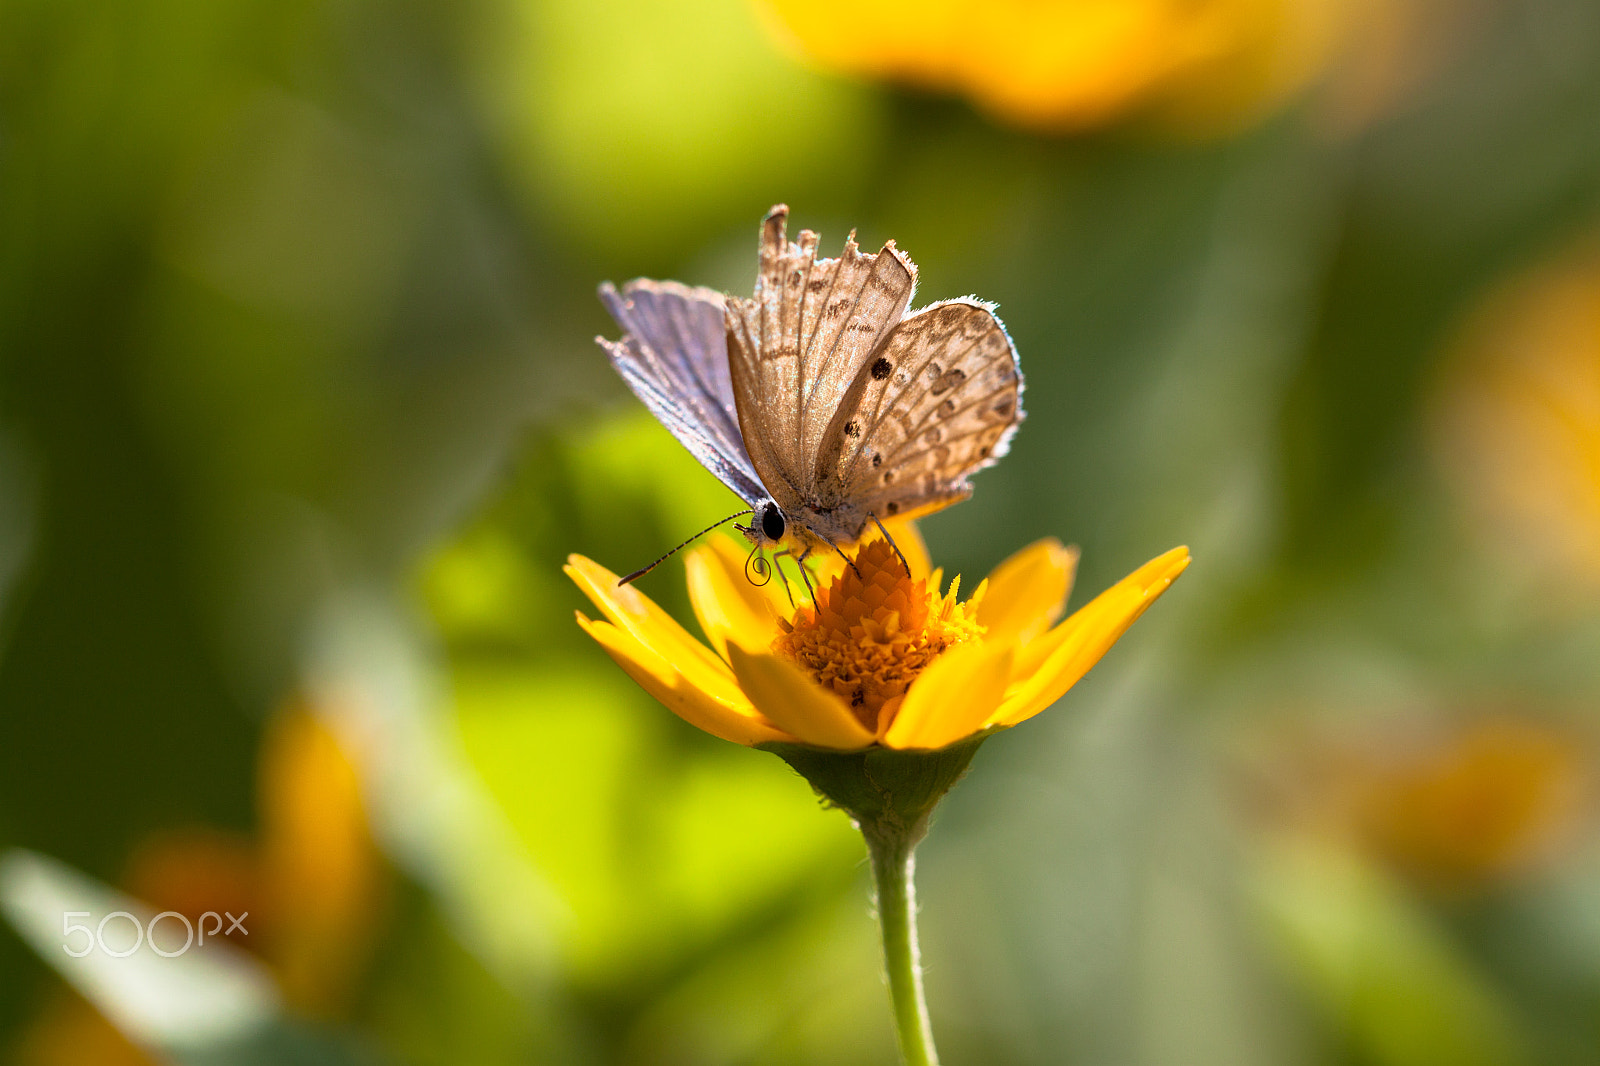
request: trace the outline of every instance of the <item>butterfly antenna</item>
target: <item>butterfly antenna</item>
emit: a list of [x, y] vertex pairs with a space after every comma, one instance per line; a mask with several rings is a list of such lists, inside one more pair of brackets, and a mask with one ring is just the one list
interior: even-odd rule
[[746, 509], [729, 516], [707, 527], [684, 541], [645, 567], [635, 571], [618, 580], [618, 587], [629, 584], [646, 574], [697, 539], [729, 521], [747, 514], [754, 514], [753, 509]]
[[882, 523], [875, 514], [870, 516], [882, 535], [888, 542], [905, 569], [907, 577], [911, 577], [911, 569], [905, 556], [898, 547], [894, 540]]

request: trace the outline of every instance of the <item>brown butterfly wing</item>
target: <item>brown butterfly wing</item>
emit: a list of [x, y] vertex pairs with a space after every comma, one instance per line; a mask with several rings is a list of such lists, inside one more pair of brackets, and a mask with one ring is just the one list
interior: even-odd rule
[[762, 222], [758, 281], [752, 299], [728, 298], [726, 318], [730, 371], [739, 423], [749, 456], [766, 487], [785, 511], [795, 511], [819, 476], [819, 459], [832, 418], [868, 361], [900, 321], [915, 287], [915, 267], [891, 243], [876, 255], [860, 253], [852, 235], [839, 259], [816, 259], [817, 234], [803, 230], [798, 246], [786, 240], [787, 208], [779, 204]]
[[817, 489], [838, 503], [848, 501], [879, 517], [927, 513], [964, 498], [972, 492], [967, 476], [1002, 457], [1023, 415], [1020, 402], [1023, 383], [1014, 346], [988, 305], [965, 298], [931, 305], [901, 322], [862, 371], [829, 428], [821, 460], [824, 468], [832, 470], [831, 486], [819, 482]]

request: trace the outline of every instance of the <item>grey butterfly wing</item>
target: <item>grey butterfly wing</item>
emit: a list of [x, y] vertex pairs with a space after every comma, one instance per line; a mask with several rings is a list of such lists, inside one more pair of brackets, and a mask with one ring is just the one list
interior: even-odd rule
[[687, 287], [676, 282], [639, 279], [625, 284], [620, 292], [608, 282], [599, 287], [600, 298], [625, 333], [619, 342], [596, 338], [625, 382], [662, 424], [712, 473], [752, 506], [768, 496], [748, 456], [739, 426], [729, 374], [723, 295], [711, 289]]
[[969, 475], [999, 460], [1021, 420], [1023, 382], [1013, 344], [990, 305], [970, 298], [933, 303], [900, 322], [861, 372], [828, 429], [814, 492], [820, 500], [853, 503], [878, 516], [924, 514], [970, 496]]
[[838, 259], [816, 259], [817, 233], [805, 229], [796, 245], [786, 239], [787, 208], [778, 204], [762, 222], [758, 279], [752, 299], [728, 298], [727, 327], [730, 368], [739, 422], [754, 469], [787, 512], [794, 510], [817, 475], [817, 464], [828, 424], [867, 359], [900, 320], [915, 288], [915, 266], [890, 243], [878, 254], [861, 254], [852, 235]]

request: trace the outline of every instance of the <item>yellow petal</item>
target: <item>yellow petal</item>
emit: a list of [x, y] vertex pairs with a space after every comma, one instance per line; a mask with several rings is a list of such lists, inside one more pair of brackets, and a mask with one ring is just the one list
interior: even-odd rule
[[1030, 718], [1055, 702], [1100, 659], [1111, 646], [1190, 563], [1187, 547], [1178, 547], [1154, 559], [1093, 600], [1024, 650], [1017, 665], [1016, 680], [988, 724], [1009, 726]]
[[716, 650], [726, 660], [728, 639], [736, 638], [754, 646], [776, 635], [779, 610], [766, 590], [751, 583], [743, 572], [744, 555], [724, 538], [718, 538], [710, 544], [691, 551], [685, 558], [689, 596], [698, 621]]
[[695, 639], [662, 609], [632, 586], [617, 586], [617, 575], [585, 557], [575, 554], [569, 556], [565, 571], [609, 620], [668, 662], [698, 688], [723, 701], [738, 698], [738, 688], [726, 665], [712, 651]]
[[735, 643], [728, 646], [731, 666], [744, 691], [757, 708], [771, 721], [806, 744], [843, 750], [856, 750], [870, 745], [874, 738], [860, 723], [842, 699], [824, 689], [795, 665], [774, 655], [746, 650]]
[[1045, 538], [1019, 551], [1003, 562], [989, 575], [987, 589], [978, 611], [977, 620], [987, 627], [988, 639], [1008, 639], [1025, 643], [1040, 635], [1061, 617], [1072, 582], [1078, 558], [1078, 549], [1064, 547], [1056, 538]]
[[914, 682], [881, 742], [891, 748], [937, 749], [955, 743], [983, 729], [1003, 697], [1011, 671], [1014, 648], [1010, 642], [974, 641], [960, 644], [942, 653]]
[[644, 690], [681, 718], [702, 730], [723, 739], [746, 745], [775, 741], [791, 742], [795, 739], [774, 726], [741, 697], [735, 701], [718, 699], [694, 685], [670, 663], [626, 631], [608, 623], [589, 620], [580, 612], [577, 617], [579, 623]]

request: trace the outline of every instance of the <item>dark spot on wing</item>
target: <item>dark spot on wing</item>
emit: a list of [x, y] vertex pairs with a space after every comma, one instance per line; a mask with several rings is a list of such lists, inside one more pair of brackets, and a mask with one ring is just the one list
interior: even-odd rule
[[1002, 400], [993, 407], [993, 412], [1000, 417], [1009, 417], [1014, 409], [1014, 399], [1009, 397]]
[[874, 453], [871, 459], [871, 465], [875, 468], [881, 466], [882, 461], [882, 457], [881, 453]]
[[888, 359], [881, 357], [872, 364], [870, 373], [873, 380], [881, 381], [886, 379], [890, 374], [892, 370], [892, 365]]
[[958, 368], [953, 368], [947, 372], [937, 375], [930, 387], [930, 391], [933, 395], [938, 396], [963, 383], [966, 379], [965, 372]]
[[892, 516], [898, 514], [900, 510], [900, 504], [896, 501], [889, 501], [885, 507], [886, 514]]
[[860, 429], [859, 425], [856, 421], [852, 420], [847, 422], [844, 428], [844, 432], [847, 437], [854, 438], [860, 436]]

